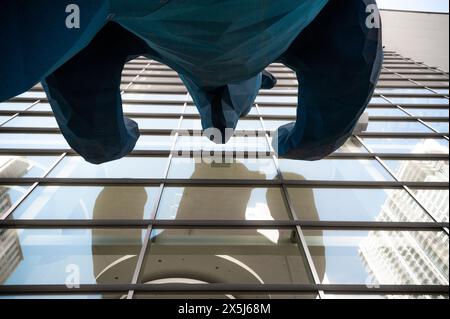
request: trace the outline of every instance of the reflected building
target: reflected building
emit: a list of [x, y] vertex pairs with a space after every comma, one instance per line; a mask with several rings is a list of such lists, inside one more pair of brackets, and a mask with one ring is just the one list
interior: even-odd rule
[[[23, 258], [23, 256], [17, 231], [16, 229], [0, 229], [0, 283], [2, 285], [19, 264]], [[16, 157], [5, 157], [0, 159], [0, 177], [19, 177], [24, 175], [27, 171], [29, 165], [24, 158]], [[7, 188], [0, 186], [0, 212], [6, 212], [13, 204]]]
[[[280, 229], [157, 229], [152, 232], [150, 244], [140, 275], [140, 283], [242, 283], [255, 284], [270, 283], [287, 284], [291, 283], [306, 284], [313, 281], [304, 257], [293, 231]], [[279, 188], [268, 188], [250, 205], [252, 194], [252, 188], [244, 187], [184, 187], [176, 196], [178, 203], [172, 205], [173, 215], [170, 219], [185, 220], [219, 219], [226, 220], [271, 220], [289, 218]], [[123, 230], [120, 241], [111, 237], [118, 232], [97, 229], [92, 231], [93, 241], [92, 245], [94, 274], [98, 283], [130, 283], [139, 250], [135, 249], [136, 254], [130, 255], [130, 246], [138, 247], [142, 240], [141, 230]], [[94, 211], [94, 219], [114, 218], [123, 215], [123, 210], [127, 211], [127, 219], [142, 219], [146, 200], [145, 190], [135, 187], [123, 191], [113, 188], [105, 187], [96, 200]], [[243, 163], [236, 162], [223, 164], [199, 162], [195, 164], [195, 169], [190, 179], [225, 178], [232, 176], [243, 176], [256, 180], [265, 178], [264, 173], [249, 170]], [[306, 216], [307, 219], [317, 219], [312, 190], [305, 189], [304, 202], [312, 216]], [[317, 267], [320, 277], [324, 276], [325, 262], [322, 258]], [[118, 246], [117, 242], [130, 242], [128, 247]], [[267, 298], [269, 295], [251, 295], [252, 298]], [[230, 298], [240, 298], [236, 295], [226, 295]]]
[[[360, 255], [365, 265], [373, 283], [388, 283], [398, 284], [402, 283], [413, 284], [434, 283], [448, 284], [449, 262], [447, 234], [440, 232], [438, 236], [438, 241], [426, 235], [426, 232], [403, 232], [397, 231], [388, 233], [377, 231], [371, 231], [367, 237], [362, 242], [360, 246]], [[399, 180], [425, 181], [439, 181], [442, 174], [448, 174], [448, 163], [436, 161], [406, 161], [401, 163], [396, 173]], [[408, 218], [403, 214], [418, 214], [419, 206], [412, 205], [415, 199], [406, 192], [397, 192], [386, 200], [377, 218], [380, 222], [394, 220], [404, 221]], [[438, 210], [438, 215], [433, 217], [440, 222], [448, 215], [448, 190], [434, 190], [434, 197], [418, 196], [418, 200], [425, 206], [429, 206], [428, 201], [439, 207], [446, 207], [446, 209]], [[422, 145], [419, 150], [423, 151]]]

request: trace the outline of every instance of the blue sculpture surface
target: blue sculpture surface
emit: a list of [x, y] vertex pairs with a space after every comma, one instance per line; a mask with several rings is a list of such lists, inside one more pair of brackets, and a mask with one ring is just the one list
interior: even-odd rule
[[65, 10], [72, 0], [44, 0], [38, 1], [17, 0], [0, 2], [0, 83], [0, 102], [28, 90], [38, 82], [42, 82], [57, 121], [62, 133], [72, 148], [89, 162], [100, 163], [120, 158], [132, 151], [139, 136], [138, 124], [123, 116], [120, 89], [121, 72], [126, 62], [141, 55], [165, 64], [177, 71], [192, 96], [201, 116], [204, 129], [213, 127], [222, 132], [227, 128], [235, 129], [239, 119], [249, 112], [260, 88], [271, 88], [276, 80], [263, 70], [273, 62], [283, 63], [295, 71], [299, 82], [297, 117], [296, 122], [280, 127], [274, 144], [280, 156], [288, 158], [310, 160], [320, 159], [334, 151], [346, 141], [371, 98], [381, 69], [382, 60], [381, 29], [367, 26], [368, 6], [376, 4], [374, 0], [110, 0], [77, 0], [81, 15], [79, 28], [67, 28], [65, 22], [68, 14]]

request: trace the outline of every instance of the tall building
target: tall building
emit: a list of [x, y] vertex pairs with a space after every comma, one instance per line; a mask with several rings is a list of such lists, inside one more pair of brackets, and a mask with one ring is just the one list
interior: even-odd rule
[[[72, 151], [60, 133], [41, 85], [0, 105], [0, 163], [23, 165], [23, 173], [0, 172], [0, 189], [4, 204], [0, 209], [1, 251], [13, 261], [0, 265], [0, 297], [31, 297], [15, 286], [7, 292], [2, 287], [14, 285], [38, 285], [32, 297], [63, 296], [86, 298], [163, 298], [167, 297], [286, 298], [423, 298], [448, 297], [448, 234], [449, 74], [438, 67], [418, 62], [396, 52], [387, 46], [382, 74], [372, 101], [367, 109], [368, 126], [356, 131], [343, 147], [323, 160], [308, 162], [276, 158], [270, 146], [273, 130], [295, 120], [297, 103], [297, 82], [295, 74], [285, 66], [275, 63], [267, 68], [279, 79], [273, 90], [262, 90], [249, 114], [240, 121], [234, 136], [224, 145], [216, 145], [201, 135], [200, 117], [190, 96], [175, 72], [157, 62], [140, 57], [127, 63], [122, 74], [123, 113], [139, 124], [141, 136], [133, 153], [123, 159], [99, 165], [89, 164]], [[208, 291], [210, 284], [224, 284], [215, 292]], [[114, 285], [119, 285], [124, 291], [113, 291]], [[145, 282], [147, 289], [135, 288]]]

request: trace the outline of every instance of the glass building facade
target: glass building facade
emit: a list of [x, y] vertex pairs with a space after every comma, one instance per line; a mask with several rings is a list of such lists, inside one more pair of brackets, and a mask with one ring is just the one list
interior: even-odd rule
[[138, 58], [126, 64], [122, 79], [123, 112], [139, 124], [141, 136], [133, 153], [123, 159], [99, 165], [89, 164], [73, 152], [62, 137], [41, 85], [0, 105], [0, 298], [174, 298], [448, 298], [449, 270], [449, 160], [449, 77], [447, 73], [387, 51], [380, 81], [367, 112], [370, 119], [366, 128], [356, 131], [343, 147], [323, 160], [312, 162], [287, 160], [276, 157], [270, 145], [273, 130], [296, 119], [297, 83], [295, 74], [283, 65], [273, 64], [267, 69], [279, 79], [275, 89], [261, 91], [250, 113], [240, 121], [234, 136], [224, 145], [214, 144], [201, 135], [200, 118], [191, 98], [175, 72], [156, 62]]

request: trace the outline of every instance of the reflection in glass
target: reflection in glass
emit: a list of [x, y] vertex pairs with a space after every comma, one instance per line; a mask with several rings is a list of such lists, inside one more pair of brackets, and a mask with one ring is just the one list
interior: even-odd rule
[[[290, 116], [294, 117], [296, 116], [297, 108], [295, 107], [267, 106], [259, 106], [258, 109], [255, 107], [252, 108], [249, 114], [253, 115], [257, 115], [261, 114], [263, 116], [279, 116], [281, 115], [286, 116]], [[259, 112], [258, 114], [258, 110], [259, 108]]]
[[148, 219], [152, 218], [151, 213], [156, 200], [158, 187], [120, 186], [38, 186], [27, 197], [13, 212], [10, 216], [11, 219], [69, 219], [73, 220], [108, 219]]
[[11, 118], [11, 115], [7, 116], [0, 116], [0, 125], [1, 125], [9, 119]]
[[427, 122], [426, 124], [430, 126], [435, 130], [440, 133], [449, 133], [449, 123], [448, 121], [444, 122], [440, 122], [434, 121], [432, 122]]
[[322, 283], [351, 284], [387, 284], [436, 285], [440, 284], [448, 285], [449, 257], [449, 238], [444, 232], [419, 231], [327, 231], [305, 230], [304, 235], [315, 265], [326, 265], [324, 274], [321, 278]]
[[139, 229], [16, 229], [8, 230], [15, 239], [14, 243], [7, 247], [6, 254], [16, 256], [7, 267], [4, 277], [0, 284], [11, 285], [40, 284], [95, 284], [130, 283], [136, 265], [137, 257], [141, 249], [144, 231]]
[[[173, 229], [162, 229], [153, 231], [148, 255], [139, 281], [143, 283], [156, 282], [167, 282], [171, 279], [178, 278], [178, 282], [182, 281], [188, 283], [201, 281], [207, 283], [281, 284], [286, 283], [311, 283], [312, 279], [307, 268], [305, 259], [296, 243], [292, 239], [292, 231], [271, 229], [263, 230], [251, 230], [247, 229], [237, 230]], [[268, 233], [272, 234], [271, 238], [266, 237]]]
[[157, 215], [157, 219], [196, 219], [217, 220], [221, 219], [228, 220], [284, 220], [288, 219], [288, 214], [282, 196], [281, 189], [273, 187], [267, 188], [237, 187], [221, 187], [217, 186], [209, 187], [191, 186], [193, 187], [165, 187], [162, 196]]
[[362, 145], [358, 139], [354, 137], [350, 137], [339, 149], [334, 152], [337, 153], [367, 153], [367, 149]]
[[174, 130], [178, 128], [179, 119], [177, 118], [144, 118], [140, 117], [138, 118], [132, 118], [138, 125], [140, 129], [144, 129], [151, 130], [151, 129], [158, 130]]
[[45, 99], [47, 98], [45, 92], [41, 91], [28, 91], [16, 96], [16, 98], [22, 98], [39, 99]]
[[180, 155], [192, 151], [197, 151], [209, 156], [210, 152], [214, 153], [215, 152], [219, 153], [224, 152], [254, 152], [255, 154], [261, 152], [266, 152], [270, 150], [265, 136], [232, 136], [226, 144], [216, 144], [204, 136], [197, 136], [199, 135], [189, 136], [185, 134], [179, 136], [177, 140], [176, 149], [179, 151]]
[[392, 103], [397, 104], [426, 104], [443, 105], [447, 105], [449, 104], [449, 100], [445, 98], [433, 98], [413, 97], [389, 97], [389, 99]]
[[167, 101], [168, 102], [175, 102], [182, 103], [188, 101], [193, 101], [187, 94], [159, 94], [137, 93], [126, 93], [122, 95], [122, 99], [125, 103], [127, 102], [138, 101], [153, 102], [158, 103]]
[[123, 104], [122, 108], [125, 114], [128, 113], [151, 114], [181, 114], [183, 110], [184, 105], [175, 105], [149, 104]]
[[375, 93], [382, 94], [429, 94], [433, 93], [431, 91], [427, 89], [413, 88], [376, 88]]
[[4, 124], [3, 127], [22, 127], [29, 128], [27, 127], [33, 128], [31, 127], [50, 128], [57, 128], [58, 126], [56, 121], [54, 117], [46, 116], [18, 116], [16, 117], [10, 121]]
[[44, 103], [40, 102], [35, 105], [28, 110], [26, 111], [38, 112], [36, 111], [45, 112], [50, 112], [52, 111], [51, 107], [49, 103]]
[[274, 179], [277, 175], [277, 171], [272, 158], [230, 158], [206, 161], [201, 158], [183, 157], [174, 157], [172, 159], [168, 175], [168, 178], [182, 179], [193, 179], [197, 178], [206, 179]]
[[369, 221], [404, 222], [433, 222], [426, 213], [414, 200], [407, 192], [401, 189], [383, 189], [375, 188], [367, 189], [359, 188], [355, 189], [343, 188], [320, 188], [298, 187], [289, 187], [288, 192], [298, 218], [302, 220], [345, 221]]
[[169, 151], [171, 148], [174, 141], [174, 137], [169, 135], [141, 135], [138, 140], [135, 147], [135, 150], [139, 150], [160, 151]]
[[409, 115], [404, 112], [398, 108], [390, 107], [391, 108], [384, 107], [386, 108], [376, 107], [378, 108], [373, 107], [369, 107], [365, 109], [368, 112], [369, 116], [402, 116], [406, 117]]
[[370, 104], [390, 104], [390, 102], [385, 99], [381, 97], [373, 97], [370, 102]]
[[4, 103], [0, 103], [0, 110], [3, 111], [22, 111], [26, 109], [32, 105], [32, 102], [2, 102]]
[[29, 186], [24, 186], [26, 185], [21, 186], [17, 185], [18, 186], [6, 185], [0, 185], [0, 217], [4, 214], [26, 193], [29, 188]]
[[71, 148], [67, 143], [64, 138], [61, 134], [46, 134], [24, 133], [0, 133], [0, 148], [21, 149], [50, 149], [67, 150]]
[[445, 182], [449, 180], [449, 161], [417, 160], [386, 160], [384, 161], [391, 170], [396, 174], [397, 178], [402, 181], [423, 182]]
[[83, 158], [76, 156], [67, 156], [50, 172], [49, 177], [66, 178], [66, 177], [75, 178], [159, 178], [163, 178], [168, 159], [167, 157], [151, 157], [131, 156], [98, 165], [88, 163]]
[[293, 96], [273, 95], [258, 95], [255, 100], [255, 103], [260, 104], [278, 104], [282, 105], [289, 104], [294, 104], [294, 106], [297, 102], [297, 96], [293, 95]]
[[22, 156], [4, 155], [0, 155], [0, 177], [3, 178], [31, 177], [42, 177], [50, 167], [53, 162], [58, 158], [54, 156]]
[[319, 180], [333, 180], [356, 181], [388, 181], [393, 179], [387, 171], [375, 160], [360, 159], [356, 160], [352, 159], [325, 159], [318, 161], [303, 161], [280, 159], [279, 161], [279, 165], [284, 178], [288, 180], [292, 179]]
[[269, 131], [275, 131], [280, 127], [287, 124], [291, 123], [295, 121], [295, 119], [289, 120], [271, 120], [265, 119], [263, 120], [265, 129]]
[[412, 116], [431, 117], [449, 117], [449, 109], [447, 108], [445, 109], [441, 108], [437, 109], [429, 108], [406, 108], [404, 109], [412, 115]]
[[447, 140], [443, 139], [428, 139], [406, 138], [363, 138], [364, 143], [374, 152], [385, 153], [408, 153], [429, 154], [438, 153], [436, 154], [449, 153], [449, 145]]
[[449, 222], [449, 189], [412, 189], [413, 194], [415, 195], [418, 200], [429, 213], [439, 222]]
[[417, 121], [369, 121], [367, 132], [391, 132], [414, 133], [421, 133], [426, 132], [431, 133], [432, 131], [427, 127]]
[[262, 122], [258, 119], [252, 120], [248, 120], [242, 119], [238, 121], [236, 128], [237, 131], [260, 131], [263, 129], [261, 123]]

